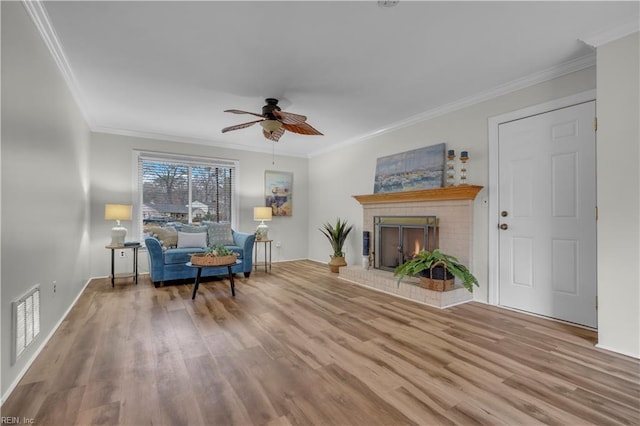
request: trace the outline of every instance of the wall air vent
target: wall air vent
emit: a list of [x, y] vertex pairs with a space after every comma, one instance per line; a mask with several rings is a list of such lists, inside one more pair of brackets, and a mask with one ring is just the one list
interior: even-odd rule
[[40, 293], [39, 284], [18, 299], [12, 302], [14, 347], [13, 360], [13, 364], [19, 359], [26, 349], [34, 340], [40, 332]]

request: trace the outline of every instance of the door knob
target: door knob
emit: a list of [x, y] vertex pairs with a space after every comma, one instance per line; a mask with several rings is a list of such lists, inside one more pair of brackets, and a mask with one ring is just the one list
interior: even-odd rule
[[508, 216], [508, 212], [506, 211], [502, 211], [501, 214], [502, 217], [506, 217]]
[[503, 223], [504, 224], [500, 224], [500, 226], [499, 226], [501, 230], [506, 230], [508, 229], [508, 225]]

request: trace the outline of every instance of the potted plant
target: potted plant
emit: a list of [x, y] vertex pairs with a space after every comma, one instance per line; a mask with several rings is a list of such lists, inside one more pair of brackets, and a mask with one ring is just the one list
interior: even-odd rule
[[224, 265], [235, 262], [238, 254], [230, 250], [223, 245], [219, 244], [215, 244], [209, 246], [204, 252], [191, 254], [191, 261], [192, 265], [205, 266], [209, 266]]
[[398, 286], [404, 277], [409, 276], [423, 277], [433, 280], [453, 280], [454, 276], [460, 279], [461, 283], [468, 291], [472, 292], [473, 285], [478, 286], [478, 282], [475, 276], [470, 272], [466, 266], [460, 263], [458, 259], [451, 255], [441, 252], [438, 248], [431, 252], [424, 250], [420, 252], [412, 259], [398, 266], [394, 271], [394, 275], [398, 277]]
[[348, 225], [346, 220], [343, 221], [337, 217], [335, 225], [328, 222], [324, 224], [322, 228], [318, 228], [327, 238], [330, 242], [333, 250], [333, 255], [331, 255], [331, 261], [328, 263], [330, 268], [331, 272], [339, 272], [339, 267], [348, 265], [347, 264], [344, 257], [343, 247], [347, 237], [353, 228], [353, 225]]

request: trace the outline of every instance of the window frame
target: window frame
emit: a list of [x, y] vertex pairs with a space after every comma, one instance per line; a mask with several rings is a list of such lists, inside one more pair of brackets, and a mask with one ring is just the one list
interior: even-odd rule
[[[175, 162], [180, 164], [189, 166], [189, 188], [191, 188], [191, 167], [196, 166], [225, 167], [233, 169], [231, 195], [231, 229], [237, 229], [239, 218], [239, 199], [238, 186], [240, 171], [240, 165], [238, 160], [201, 156], [138, 150], [133, 150], [132, 167], [132, 204], [133, 208], [132, 213], [132, 230], [131, 234], [136, 236], [141, 239], [141, 243], [144, 247], [143, 234], [143, 211], [142, 207], [143, 203], [143, 192], [140, 183], [141, 172], [139, 169], [140, 160]], [[192, 195], [191, 190], [189, 192], [189, 223], [191, 223]]]

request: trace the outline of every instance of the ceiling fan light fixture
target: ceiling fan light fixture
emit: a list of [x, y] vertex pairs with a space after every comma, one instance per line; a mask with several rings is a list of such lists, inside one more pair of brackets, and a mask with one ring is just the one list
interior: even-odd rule
[[278, 130], [282, 127], [282, 123], [280, 121], [276, 120], [267, 119], [262, 121], [261, 120], [260, 124], [264, 129], [265, 130], [271, 134], [276, 131]]
[[223, 128], [222, 133], [234, 130], [244, 129], [258, 123], [263, 127], [263, 135], [266, 139], [277, 142], [286, 131], [304, 135], [322, 135], [322, 133], [315, 129], [306, 122], [307, 117], [303, 115], [282, 111], [277, 105], [278, 100], [274, 98], [266, 98], [267, 105], [262, 107], [262, 114], [246, 111], [234, 109], [224, 110], [227, 112], [237, 114], [248, 114], [262, 118], [260, 119]]

